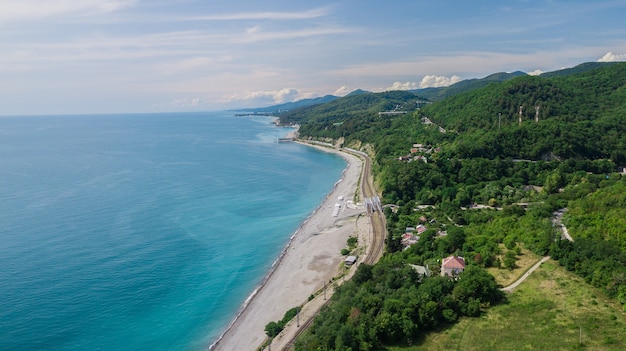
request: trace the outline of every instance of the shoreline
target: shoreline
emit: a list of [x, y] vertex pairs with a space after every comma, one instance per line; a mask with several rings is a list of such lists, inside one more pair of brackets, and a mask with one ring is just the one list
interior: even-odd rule
[[[346, 201], [355, 195], [363, 166], [362, 160], [353, 155], [337, 150], [305, 143], [300, 144], [315, 148], [322, 151], [337, 154], [347, 162], [342, 175], [320, 204], [300, 225], [294, 232], [266, 275], [261, 282], [246, 299], [231, 322], [215, 341], [209, 346], [209, 350], [255, 350], [267, 339], [263, 329], [268, 322], [280, 320], [288, 309], [305, 304], [309, 296], [320, 290], [327, 281], [336, 276], [343, 258], [339, 252], [346, 244], [348, 236], [358, 235], [355, 218], [365, 210], [347, 208]], [[333, 216], [332, 211], [336, 202], [343, 197], [342, 209], [337, 217]], [[297, 133], [297, 129], [291, 133]]]

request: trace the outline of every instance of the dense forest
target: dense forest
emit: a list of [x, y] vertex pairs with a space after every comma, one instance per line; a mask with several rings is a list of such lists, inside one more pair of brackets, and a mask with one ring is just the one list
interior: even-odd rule
[[[560, 264], [626, 306], [626, 179], [618, 172], [626, 163], [626, 64], [607, 65], [586, 65], [573, 70], [538, 77], [518, 76], [462, 92], [433, 103], [426, 103], [424, 98], [409, 92], [368, 93], [341, 98], [325, 104], [293, 110], [281, 116], [281, 123], [299, 123], [302, 138], [339, 142], [345, 146], [364, 150], [372, 155], [377, 183], [384, 203], [394, 205], [385, 209], [388, 231], [385, 256], [374, 266], [360, 265], [352, 281], [337, 289], [331, 304], [323, 310], [311, 329], [297, 343], [298, 350], [383, 350], [390, 345], [409, 345], [419, 340], [419, 334], [453, 323], [461, 316], [477, 316], [504, 298], [486, 268], [512, 269], [523, 248], [557, 259]], [[456, 279], [420, 276], [410, 265], [424, 265], [437, 272], [442, 258], [451, 255], [464, 256], [467, 267]], [[575, 241], [564, 240], [554, 224], [555, 211], [567, 208], [563, 220]], [[408, 229], [420, 225], [426, 229], [412, 246], [402, 242]], [[394, 114], [379, 114], [387, 111], [398, 111]]]

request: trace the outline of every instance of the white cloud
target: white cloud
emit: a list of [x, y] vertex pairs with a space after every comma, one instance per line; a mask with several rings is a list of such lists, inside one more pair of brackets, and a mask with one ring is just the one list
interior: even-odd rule
[[611, 52], [607, 52], [604, 56], [599, 59], [598, 58], [598, 62], [613, 62], [626, 61], [626, 54], [615, 54]]
[[352, 91], [348, 86], [344, 85], [343, 85], [335, 91], [332, 95], [339, 96], [344, 96], [348, 94]]
[[385, 89], [385, 91], [404, 90], [408, 90], [417, 89], [418, 87], [417, 83], [411, 82], [394, 82], [391, 86]]
[[119, 10], [134, 5], [138, 0], [82, 0], [78, 1], [58, 0], [0, 0], [0, 21], [15, 21], [39, 19], [49, 17], [70, 14], [90, 14], [107, 13]]
[[278, 90], [249, 92], [242, 94], [237, 93], [225, 98], [220, 102], [232, 104], [239, 102], [247, 106], [260, 106], [270, 104], [279, 104], [294, 101], [300, 97], [300, 93], [297, 89], [289, 88]]
[[425, 56], [409, 61], [405, 60], [381, 62], [371, 62], [351, 64], [330, 70], [328, 73], [345, 81], [358, 78], [361, 82], [365, 79], [376, 80], [389, 79], [398, 80], [410, 76], [424, 76], [429, 75], [433, 72], [451, 72], [460, 73], [464, 76], [484, 76], [496, 72], [513, 71], [525, 67], [553, 67], [557, 68], [556, 63], [561, 64], [565, 63], [572, 66], [588, 59], [589, 51], [596, 48], [580, 47], [555, 51], [531, 51], [521, 54], [470, 51], [438, 56]]
[[425, 75], [419, 85], [420, 88], [435, 87], [444, 87], [461, 81], [461, 77], [454, 75], [450, 77], [433, 75]]
[[299, 39], [318, 36], [330, 36], [334, 35], [355, 33], [359, 30], [355, 28], [349, 28], [329, 26], [316, 27], [297, 30], [291, 30], [271, 31], [263, 32], [259, 26], [250, 28], [245, 31], [245, 35], [238, 38], [233, 38], [233, 42], [246, 44], [251, 43], [265, 41]]
[[191, 20], [223, 21], [228, 20], [289, 20], [310, 19], [320, 17], [327, 15], [329, 11], [329, 7], [324, 7], [301, 12], [256, 12], [228, 14], [205, 16], [192, 17]]
[[175, 99], [172, 105], [177, 108], [182, 108], [197, 107], [202, 105], [203, 104], [203, 100], [201, 98], [197, 97], [185, 97], [181, 98]]
[[255, 27], [251, 27], [247, 29], [246, 30], [246, 34], [254, 34], [260, 32], [260, 27], [258, 26], [253, 26]]
[[540, 75], [544, 73], [545, 72], [539, 69], [536, 69], [536, 70], [529, 72], [527, 72], [527, 74], [532, 76], [536, 76]]

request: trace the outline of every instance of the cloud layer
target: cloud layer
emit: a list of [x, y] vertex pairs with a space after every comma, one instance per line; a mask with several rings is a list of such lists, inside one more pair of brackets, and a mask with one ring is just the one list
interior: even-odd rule
[[626, 61], [626, 54], [615, 54], [611, 52], [609, 52], [599, 59], [598, 58], [598, 62], [617, 62]]
[[450, 77], [433, 75], [426, 75], [420, 83], [420, 88], [435, 87], [443, 87], [448, 86], [461, 81], [461, 77], [454, 75]]
[[73, 1], [63, 0], [0, 0], [0, 21], [9, 22], [39, 19], [49, 17], [71, 14], [90, 14], [107, 13], [119, 10], [134, 5], [138, 0], [77, 0]]
[[[597, 60], [600, 53], [606, 53], [599, 61], [624, 61], [626, 49], [626, 26], [621, 15], [626, 11], [626, 3], [612, 0], [581, 1], [574, 6], [564, 0], [555, 0], [530, 6], [525, 1], [503, 4], [495, 0], [487, 0], [483, 7], [461, 1], [452, 8], [439, 2], [430, 3], [427, 13], [418, 2], [400, 2], [391, 7], [369, 2], [354, 7], [346, 3], [326, 0], [314, 3], [288, 2], [173, 0], [0, 0], [0, 114], [142, 112], [169, 109], [222, 109], [268, 105], [329, 94], [343, 96], [356, 89], [372, 91], [403, 90], [448, 86], [464, 78], [479, 78], [495, 72], [530, 71], [543, 72]], [[513, 16], [525, 21], [510, 21]]]

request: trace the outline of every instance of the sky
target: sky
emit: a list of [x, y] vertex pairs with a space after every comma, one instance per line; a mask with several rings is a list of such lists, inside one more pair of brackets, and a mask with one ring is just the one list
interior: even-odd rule
[[522, 71], [533, 74], [560, 69], [591, 61], [626, 61], [626, 0], [514, 0], [436, 1], [406, 0], [287, 1], [283, 0], [0, 0], [0, 115], [111, 113], [202, 111], [265, 106], [330, 94], [342, 96], [357, 88], [372, 91], [401, 90], [448, 85], [463, 79], [480, 78], [496, 72]]

